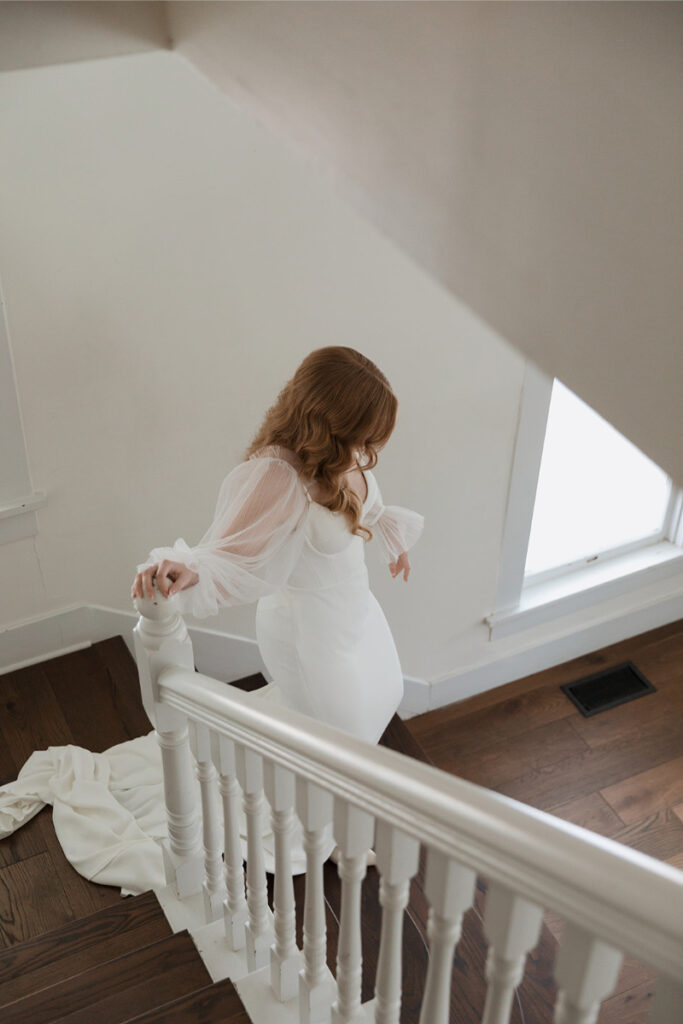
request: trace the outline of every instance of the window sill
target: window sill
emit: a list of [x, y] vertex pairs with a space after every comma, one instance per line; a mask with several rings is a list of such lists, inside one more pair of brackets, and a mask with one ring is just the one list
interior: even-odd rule
[[0, 545], [36, 535], [38, 531], [35, 510], [45, 505], [47, 500], [45, 492], [36, 492], [24, 498], [14, 500], [0, 505]]
[[541, 582], [523, 587], [519, 603], [516, 607], [498, 610], [483, 620], [489, 627], [489, 640], [498, 639], [524, 630], [668, 577], [683, 572], [683, 552], [679, 546], [668, 541], [661, 541], [620, 556]]

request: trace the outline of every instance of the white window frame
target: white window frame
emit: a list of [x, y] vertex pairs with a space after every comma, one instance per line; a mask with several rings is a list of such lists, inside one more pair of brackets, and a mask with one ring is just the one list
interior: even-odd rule
[[508, 498], [495, 609], [484, 621], [489, 627], [489, 640], [497, 639], [571, 613], [582, 608], [683, 572], [683, 489], [672, 483], [663, 527], [648, 536], [595, 555], [525, 577], [524, 573], [552, 391], [553, 380], [531, 362], [526, 362], [515, 450]]
[[11, 353], [4, 300], [0, 283], [0, 518], [0, 545], [37, 535], [38, 528], [35, 510], [47, 504], [45, 492], [34, 491], [31, 481], [17, 389], [16, 377]]

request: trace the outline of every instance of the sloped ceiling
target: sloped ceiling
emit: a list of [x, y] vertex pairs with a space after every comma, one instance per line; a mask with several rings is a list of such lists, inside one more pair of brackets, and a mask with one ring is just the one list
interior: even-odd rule
[[683, 7], [668, 3], [390, 3], [197, 3], [166, 3], [173, 46], [231, 97], [252, 110], [333, 179], [349, 200], [420, 264], [547, 373], [556, 376], [683, 484], [683, 290], [681, 286], [683, 147], [681, 127]]

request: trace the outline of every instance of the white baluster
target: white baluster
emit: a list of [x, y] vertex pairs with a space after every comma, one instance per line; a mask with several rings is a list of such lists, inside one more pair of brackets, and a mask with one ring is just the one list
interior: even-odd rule
[[223, 871], [221, 832], [218, 811], [218, 796], [215, 785], [217, 773], [212, 761], [209, 728], [191, 719], [190, 724], [190, 745], [197, 762], [197, 774], [200, 784], [202, 811], [205, 876], [203, 887], [205, 912], [207, 923], [221, 918], [226, 891]]
[[342, 882], [340, 931], [338, 944], [337, 967], [337, 998], [333, 1004], [331, 1012], [331, 1024], [364, 1024], [366, 1018], [361, 1009], [362, 953], [360, 909], [361, 883], [366, 874], [366, 856], [373, 843], [374, 831], [374, 817], [337, 797], [334, 801], [334, 837], [339, 847], [340, 854], [338, 872]]
[[237, 773], [243, 792], [244, 808], [247, 821], [247, 901], [249, 917], [245, 930], [246, 935], [247, 965], [249, 973], [267, 966], [270, 958], [270, 947], [273, 935], [273, 917], [268, 905], [263, 846], [263, 819], [264, 805], [262, 761], [261, 756], [241, 745], [237, 749]]
[[233, 741], [216, 733], [211, 733], [211, 742], [213, 758], [219, 777], [219, 788], [223, 801], [225, 877], [227, 896], [223, 906], [226, 938], [230, 949], [237, 951], [244, 948], [246, 942], [245, 927], [248, 916], [248, 911], [245, 895], [245, 883], [240, 832], [240, 818], [239, 809], [241, 793], [236, 774], [235, 745]]
[[191, 641], [182, 618], [175, 613], [176, 596], [166, 600], [160, 596], [155, 584], [155, 598], [136, 598], [133, 603], [140, 613], [140, 618], [133, 630], [134, 643], [143, 705], [151, 723], [155, 725], [156, 735], [161, 751], [168, 833], [161, 846], [167, 884], [173, 885], [180, 900], [202, 891], [204, 876], [204, 863], [196, 801], [195, 778], [189, 745], [189, 737], [186, 715], [160, 702], [157, 679], [161, 670], [168, 665], [179, 665], [194, 671], [194, 659]]
[[454, 948], [460, 936], [463, 913], [472, 903], [476, 878], [474, 871], [455, 862], [440, 852], [428, 849], [425, 876], [425, 893], [430, 903], [427, 929], [430, 945], [430, 957], [420, 1015], [419, 1024], [449, 1024], [450, 986]]
[[382, 907], [382, 920], [380, 946], [375, 988], [375, 1024], [399, 1024], [401, 1003], [403, 914], [409, 898], [410, 879], [418, 871], [420, 842], [384, 821], [378, 821], [376, 827], [375, 851], [377, 868], [380, 873], [379, 901]]
[[482, 1024], [508, 1024], [515, 989], [522, 979], [527, 954], [538, 943], [543, 919], [543, 909], [495, 882], [490, 882], [488, 887], [484, 920], [484, 931], [489, 943], [486, 965], [486, 977], [489, 984]]
[[660, 974], [656, 982], [654, 1001], [650, 1018], [650, 1024], [679, 1024], [683, 1016], [683, 978], [675, 979]]
[[298, 974], [301, 967], [301, 954], [296, 945], [294, 888], [291, 866], [291, 839], [294, 823], [295, 778], [292, 772], [266, 760], [264, 764], [264, 787], [271, 809], [271, 824], [275, 842], [275, 863], [273, 895], [275, 942], [271, 947], [270, 964], [271, 985], [278, 999], [284, 1002], [294, 997], [298, 990]]
[[326, 956], [326, 928], [323, 874], [323, 857], [328, 838], [327, 827], [332, 817], [332, 796], [313, 783], [298, 777], [296, 783], [296, 802], [297, 812], [303, 826], [307, 868], [306, 877], [304, 915], [304, 968], [299, 974], [300, 1024], [316, 1024], [328, 1020], [333, 996], [327, 983]]
[[555, 966], [554, 975], [560, 990], [555, 1009], [555, 1024], [594, 1024], [599, 1012], [601, 1002], [614, 991], [623, 958], [623, 954], [572, 923], [566, 922]]

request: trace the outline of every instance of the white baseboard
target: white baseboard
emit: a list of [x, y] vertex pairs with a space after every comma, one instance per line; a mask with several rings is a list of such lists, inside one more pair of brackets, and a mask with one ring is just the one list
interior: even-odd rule
[[[404, 720], [497, 687], [663, 625], [683, 619], [683, 594], [671, 594], [646, 606], [624, 610], [614, 616], [544, 640], [535, 639], [526, 649], [491, 656], [490, 660], [432, 681], [404, 676], [404, 697], [398, 709], [399, 716]], [[62, 655], [115, 635], [121, 635], [134, 658], [133, 630], [138, 614], [95, 605], [69, 607], [5, 627], [0, 632], [0, 675]], [[188, 625], [199, 672], [226, 683], [261, 671], [268, 682], [273, 681], [263, 663], [255, 640]]]
[[92, 641], [88, 619], [87, 606], [74, 605], [0, 628], [0, 674], [28, 666], [90, 645]]
[[[525, 649], [512, 652], [493, 654], [489, 661], [449, 675], [425, 684], [427, 705], [423, 710], [433, 710], [464, 699], [565, 662], [664, 625], [683, 619], [683, 593], [674, 592], [637, 607], [619, 610], [616, 614], [577, 628], [568, 629], [566, 633], [540, 640], [536, 637]], [[401, 717], [408, 718], [422, 712], [410, 710], [405, 716], [400, 708]], [[416, 707], [419, 701], [414, 688], [413, 702]]]
[[[121, 635], [134, 659], [133, 629], [138, 620], [138, 614], [95, 605], [69, 606], [43, 616], [4, 627], [0, 633], [0, 675], [86, 647], [113, 636]], [[198, 670], [204, 674], [223, 682], [229, 682], [259, 672], [270, 682], [255, 640], [188, 625]]]
[[431, 709], [430, 702], [431, 687], [428, 681], [414, 677], [404, 676], [404, 696], [398, 708], [399, 717], [405, 720], [425, 712]]

